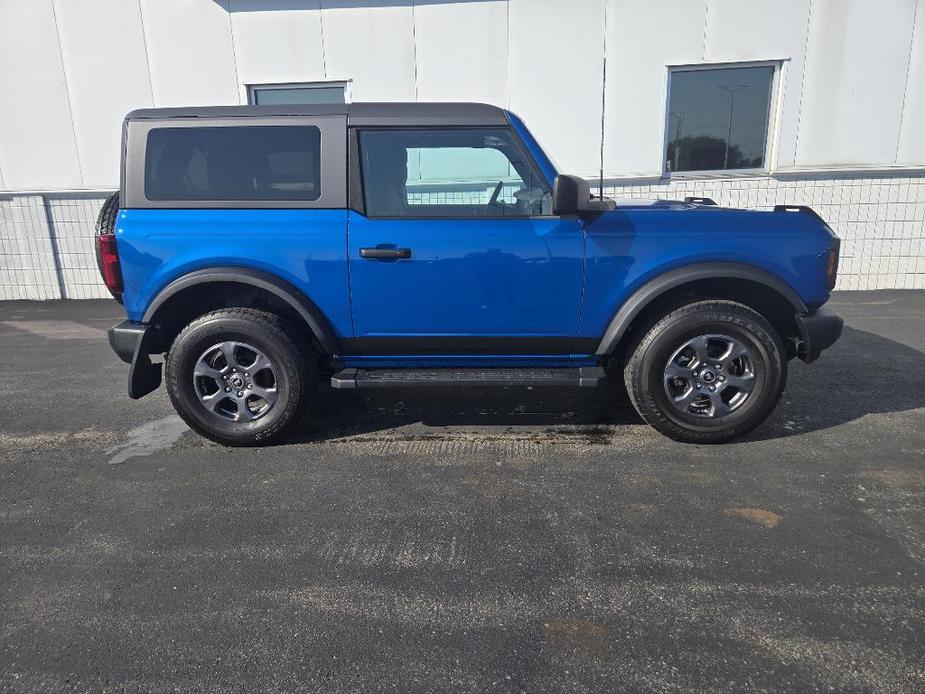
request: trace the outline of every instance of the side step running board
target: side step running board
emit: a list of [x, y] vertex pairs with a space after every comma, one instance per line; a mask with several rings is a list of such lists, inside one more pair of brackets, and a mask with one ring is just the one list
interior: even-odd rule
[[332, 388], [339, 389], [409, 387], [486, 386], [552, 386], [597, 387], [607, 378], [602, 367], [581, 367], [577, 368], [463, 368], [403, 369], [345, 369], [334, 374], [331, 379]]

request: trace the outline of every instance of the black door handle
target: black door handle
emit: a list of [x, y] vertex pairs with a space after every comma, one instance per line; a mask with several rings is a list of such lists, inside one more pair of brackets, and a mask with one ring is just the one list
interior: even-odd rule
[[371, 248], [360, 248], [360, 257], [367, 259], [407, 259], [411, 258], [411, 248], [394, 248], [375, 247]]

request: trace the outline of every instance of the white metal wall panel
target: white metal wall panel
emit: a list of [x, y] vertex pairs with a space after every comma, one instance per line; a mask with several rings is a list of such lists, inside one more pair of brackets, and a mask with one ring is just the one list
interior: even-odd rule
[[700, 62], [703, 57], [706, 0], [654, 0], [644, 3], [628, 0], [609, 0], [607, 10], [607, 62], [604, 149], [605, 176], [628, 175], [657, 175], [661, 173], [664, 150], [665, 116], [667, 105], [667, 65]]
[[211, 1], [192, 2], [188, 0], [141, 0], [143, 26], [147, 48], [149, 69], [155, 104], [159, 107], [198, 105], [222, 105], [239, 103], [239, 92], [235, 72], [234, 50], [232, 46], [230, 17], [223, 4]]
[[506, 1], [483, 0], [479, 2], [423, 3], [414, 7], [417, 78], [417, 98], [421, 101], [479, 101], [506, 107], [508, 103], [508, 5]]
[[925, 164], [925, 99], [925, 0], [918, 0], [911, 56], [905, 90], [902, 123], [897, 159], [899, 164]]
[[797, 163], [806, 166], [853, 165], [868, 163], [894, 163], [896, 156], [900, 118], [911, 46], [916, 0], [813, 0], [797, 156]]
[[[558, 0], [510, 0], [510, 108], [527, 120], [529, 127], [565, 172], [596, 177], [599, 168], [603, 74], [604, 0], [588, 0], [578, 3], [563, 3]], [[555, 53], [550, 55], [550, 45], [555, 47]]]
[[56, 0], [55, 7], [63, 59], [68, 80], [71, 108], [77, 135], [77, 142], [85, 187], [118, 187], [121, 132], [121, 123], [127, 111], [153, 105], [139, 5], [121, 0], [95, 0], [92, 12], [85, 3]]
[[[788, 0], [785, 7], [780, 4], [763, 0], [709, 0], [706, 27], [705, 62], [720, 62], [772, 60], [783, 60], [778, 77], [777, 147], [776, 167], [789, 167], [794, 165], [802, 81], [805, 61], [804, 56], [811, 0]], [[769, 135], [774, 137], [776, 124], [772, 121]]]
[[239, 84], [302, 82], [325, 79], [323, 39], [319, 0], [279, 0], [269, 3], [259, 0], [230, 0], [231, 18]]
[[55, 17], [51, 0], [4, 0], [0, 5], [0, 160], [4, 168], [4, 186], [13, 189], [47, 189], [80, 187], [82, 183], [68, 99], [66, 80], [58, 45]]
[[415, 97], [414, 82], [414, 43], [413, 10], [410, 4], [396, 3], [392, 0], [324, 0], [322, 18], [325, 41], [325, 60], [328, 79], [353, 79], [350, 87], [352, 101], [413, 101]]

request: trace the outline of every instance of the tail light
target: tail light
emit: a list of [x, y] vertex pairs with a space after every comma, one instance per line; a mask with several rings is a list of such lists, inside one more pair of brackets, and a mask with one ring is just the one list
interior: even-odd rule
[[826, 273], [827, 287], [830, 291], [835, 287], [839, 262], [840, 244], [839, 238], [833, 235], [832, 242], [829, 248], [828, 255]]
[[97, 235], [97, 248], [100, 272], [107, 289], [114, 295], [121, 295], [123, 291], [123, 282], [115, 233]]

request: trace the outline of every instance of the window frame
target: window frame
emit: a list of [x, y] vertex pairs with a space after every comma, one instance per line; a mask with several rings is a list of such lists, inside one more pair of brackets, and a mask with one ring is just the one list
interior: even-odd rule
[[[660, 155], [660, 170], [663, 178], [674, 180], [692, 178], [731, 178], [768, 175], [774, 169], [776, 157], [779, 128], [781, 81], [785, 59], [744, 61], [733, 61], [668, 65], [666, 82], [663, 133]], [[758, 67], [769, 67], [773, 68], [770, 89], [765, 144], [762, 167], [756, 167], [729, 169], [710, 169], [683, 171], [669, 171], [666, 156], [671, 136], [671, 119], [670, 115], [672, 75], [677, 72], [686, 72]]]
[[321, 89], [339, 87], [343, 88], [344, 104], [351, 104], [351, 94], [350, 92], [351, 80], [328, 80], [326, 81], [292, 82], [276, 83], [251, 83], [245, 85], [247, 104], [252, 105], [257, 105], [256, 95], [258, 91], [265, 90], [289, 90], [312, 89]]
[[[346, 116], [342, 115], [325, 116], [298, 116], [227, 118], [192, 118], [127, 120], [124, 165], [124, 208], [129, 209], [345, 209], [347, 200], [346, 171]], [[205, 127], [268, 126], [315, 127], [320, 131], [320, 196], [316, 199], [275, 200], [259, 199], [218, 199], [152, 200], [146, 197], [145, 179], [148, 134], [151, 129]]]
[[376, 215], [370, 214], [366, 202], [366, 186], [365, 175], [362, 164], [361, 135], [363, 131], [409, 131], [413, 130], [426, 131], [494, 130], [505, 129], [509, 132], [514, 142], [520, 149], [526, 161], [541, 181], [545, 182], [552, 196], [554, 192], [554, 181], [549, 181], [544, 172], [514, 127], [509, 123], [505, 125], [475, 125], [465, 126], [443, 125], [401, 126], [349, 126], [350, 152], [350, 182], [359, 188], [359, 194], [355, 196], [351, 185], [350, 204], [351, 209], [364, 215], [369, 219], [396, 220], [451, 220], [455, 221], [551, 219], [557, 219], [562, 216], [551, 213], [538, 215], [532, 214], [510, 215]]

